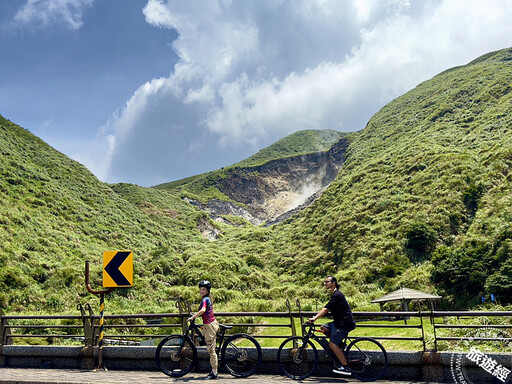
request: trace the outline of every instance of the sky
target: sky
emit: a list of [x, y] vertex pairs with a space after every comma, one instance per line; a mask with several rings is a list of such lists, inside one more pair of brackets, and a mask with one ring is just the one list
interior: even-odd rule
[[54, 148], [83, 164], [101, 180], [110, 183], [124, 182], [151, 186], [221, 168], [244, 159], [281, 138], [302, 129], [333, 129], [346, 132], [361, 130], [376, 112], [390, 101], [446, 69], [465, 64], [483, 54], [512, 46], [512, 0], [140, 0], [1, 0], [0, 5], [0, 114], [38, 136]]

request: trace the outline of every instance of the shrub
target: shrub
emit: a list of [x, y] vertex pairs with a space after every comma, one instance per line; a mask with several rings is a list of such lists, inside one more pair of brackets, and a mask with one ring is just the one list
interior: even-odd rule
[[406, 228], [405, 232], [406, 244], [405, 246], [407, 254], [412, 261], [420, 261], [426, 258], [429, 258], [436, 244], [437, 238], [437, 232], [427, 224], [423, 223], [414, 223]]

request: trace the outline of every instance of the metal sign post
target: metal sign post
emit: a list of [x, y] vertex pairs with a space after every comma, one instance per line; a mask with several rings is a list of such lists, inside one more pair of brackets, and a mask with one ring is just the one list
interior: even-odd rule
[[111, 288], [104, 290], [93, 290], [90, 285], [89, 280], [89, 261], [85, 261], [85, 282], [87, 290], [91, 293], [100, 296], [100, 310], [99, 337], [99, 341], [98, 360], [97, 369], [103, 369], [102, 362], [103, 337], [104, 335], [103, 329], [104, 323], [104, 295], [113, 291], [116, 288]]
[[111, 292], [118, 287], [133, 287], [133, 251], [105, 251], [103, 255], [103, 287], [108, 289], [102, 290], [94, 290], [90, 287], [89, 280], [89, 262], [85, 261], [85, 282], [87, 290], [91, 293], [100, 296], [100, 308], [98, 361], [97, 368], [102, 370], [102, 357], [104, 330], [103, 332], [104, 322], [104, 295]]

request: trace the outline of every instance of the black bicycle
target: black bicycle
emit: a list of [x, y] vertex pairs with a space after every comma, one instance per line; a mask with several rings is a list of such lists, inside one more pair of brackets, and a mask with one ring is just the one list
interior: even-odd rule
[[[313, 341], [317, 342], [336, 363], [338, 360], [329, 346], [329, 340], [324, 336], [317, 336], [315, 332], [321, 332], [320, 328], [311, 323], [306, 322], [303, 326], [303, 337], [291, 337], [285, 340], [278, 349], [277, 360], [280, 369], [287, 377], [297, 380], [305, 379], [314, 373], [319, 363], [319, 357], [317, 349]], [[344, 352], [353, 377], [366, 382], [378, 380], [385, 374], [389, 364], [386, 351], [382, 345], [374, 339], [366, 337], [351, 338], [346, 337], [341, 347]]]
[[[193, 341], [197, 337], [200, 345], [206, 345], [204, 337], [198, 325], [193, 320], [184, 334], [176, 334], [165, 337], [158, 345], [155, 356], [158, 367], [166, 374], [173, 377], [180, 377], [192, 371], [198, 362], [198, 357], [197, 348]], [[262, 359], [262, 351], [260, 345], [254, 338], [249, 335], [241, 333], [232, 335], [225, 335], [226, 331], [233, 327], [220, 324], [220, 328], [217, 340], [216, 352], [218, 356], [220, 351], [219, 365], [225, 367], [230, 374], [236, 377], [247, 377], [253, 374], [259, 369]]]

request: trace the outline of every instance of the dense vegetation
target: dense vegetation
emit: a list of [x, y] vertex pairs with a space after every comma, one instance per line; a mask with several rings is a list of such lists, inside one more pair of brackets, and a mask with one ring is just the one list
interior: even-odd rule
[[[238, 227], [211, 221], [207, 215], [180, 199], [184, 193], [202, 194], [204, 200], [219, 193], [209, 187], [226, 169], [152, 189], [128, 184], [108, 185], [97, 180], [87, 169], [51, 148], [30, 133], [0, 116], [0, 307], [7, 311], [35, 310], [74, 311], [76, 303], [94, 300], [83, 284], [83, 261], [91, 260], [93, 287], [100, 287], [102, 251], [114, 249], [132, 249], [135, 255], [135, 288], [114, 291], [108, 298], [110, 312], [169, 311], [172, 297], [180, 295], [197, 300], [196, 282], [204, 277], [214, 282], [217, 309], [265, 310], [283, 308], [285, 299], [300, 297], [304, 309], [314, 309], [315, 298], [323, 301], [326, 297], [319, 284], [326, 273], [335, 274], [343, 279], [343, 289], [355, 309], [371, 308], [370, 300], [401, 286], [442, 294], [445, 306], [470, 307], [482, 293], [494, 293], [501, 303], [510, 302], [512, 295], [512, 119], [512, 49], [486, 55], [465, 66], [453, 68], [421, 84], [381, 109], [361, 132], [352, 135], [346, 161], [338, 177], [312, 206], [283, 223], [266, 228], [256, 227], [240, 219]], [[327, 149], [342, 135], [331, 131], [308, 131], [288, 137], [234, 167], [249, 167], [277, 158]], [[198, 228], [207, 225], [223, 234], [213, 243], [202, 237]]]
[[[101, 287], [101, 263], [103, 251], [113, 249], [133, 249], [136, 255], [135, 267], [139, 289], [118, 293], [150, 305], [166, 302], [168, 298], [158, 287], [163, 283], [155, 279], [156, 269], [168, 272], [173, 263], [172, 256], [159, 263], [160, 255], [175, 244], [203, 240], [196, 228], [195, 219], [203, 215], [173, 196], [164, 196], [162, 191], [133, 187], [142, 202], [146, 194], [163, 207], [157, 211], [148, 203], [139, 206], [130, 203], [115, 192], [110, 186], [99, 181], [84, 167], [58, 152], [28, 132], [0, 116], [0, 307], [14, 311], [25, 309], [73, 310], [77, 303], [91, 298], [84, 286], [84, 261], [91, 260], [92, 287]], [[123, 190], [131, 187], [120, 185], [116, 189]]]
[[[401, 285], [432, 291], [437, 290], [459, 306], [464, 307], [474, 304], [480, 295], [494, 293], [503, 302], [510, 302], [512, 295], [512, 223], [511, 219], [512, 113], [512, 50], [508, 49], [487, 55], [467, 65], [447, 71], [422, 84], [387, 105], [372, 118], [367, 126], [351, 145], [344, 168], [339, 176], [313, 208], [305, 212], [302, 218], [290, 225], [298, 229], [294, 236], [302, 240], [314, 238], [316, 243], [324, 252], [324, 260], [350, 282], [363, 282], [368, 292], [381, 288], [388, 291]], [[316, 273], [317, 260], [311, 262], [307, 248], [294, 257], [294, 267], [309, 273]]]

